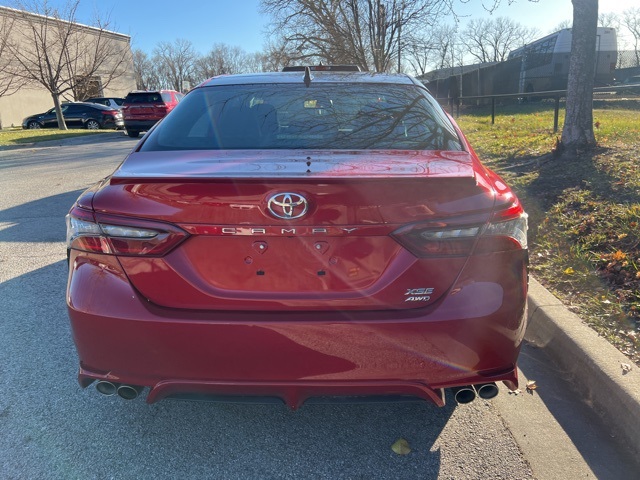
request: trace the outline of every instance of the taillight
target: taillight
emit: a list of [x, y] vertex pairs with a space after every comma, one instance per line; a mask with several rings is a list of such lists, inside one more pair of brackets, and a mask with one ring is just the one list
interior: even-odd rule
[[103, 110], [103, 114], [114, 116], [114, 117], [118, 115], [118, 113], [121, 113], [117, 110]]
[[512, 205], [507, 208], [494, 212], [490, 221], [484, 228], [475, 249], [475, 253], [486, 253], [498, 251], [524, 249], [528, 248], [527, 234], [528, 224], [528, 217], [519, 202], [515, 201]]
[[173, 225], [164, 223], [98, 214], [93, 213], [76, 207], [66, 216], [67, 230], [67, 247], [71, 249], [97, 253], [128, 256], [161, 256], [166, 254], [188, 237], [188, 233]]
[[414, 224], [403, 227], [393, 232], [392, 236], [406, 248], [418, 257], [444, 257], [465, 256], [475, 253], [486, 253], [527, 248], [527, 216], [519, 204], [514, 203], [511, 207], [493, 214], [489, 221], [482, 221], [476, 217], [468, 217], [439, 222], [431, 222]]
[[447, 222], [428, 222], [408, 225], [393, 232], [392, 236], [406, 248], [418, 257], [465, 256], [470, 254], [480, 231], [482, 225], [474, 224], [454, 224]]

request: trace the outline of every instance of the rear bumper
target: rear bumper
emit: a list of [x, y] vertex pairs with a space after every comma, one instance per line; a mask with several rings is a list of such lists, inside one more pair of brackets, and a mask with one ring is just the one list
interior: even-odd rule
[[[120, 122], [112, 117], [107, 117], [105, 116], [101, 121], [101, 125], [103, 129], [114, 129], [118, 127], [119, 123]], [[122, 120], [119, 124], [123, 124]]]
[[[523, 318], [526, 287], [517, 284], [505, 291], [505, 286], [484, 282], [469, 283], [444, 299], [436, 308], [403, 311], [241, 312], [206, 311], [198, 312], [161, 308], [146, 301], [131, 286], [114, 257], [78, 254], [72, 252], [67, 300], [72, 329], [80, 360], [79, 382], [84, 388], [96, 380], [150, 387], [147, 402], [182, 394], [276, 396], [295, 409], [311, 396], [408, 395], [443, 404], [443, 388], [503, 380], [512, 388], [517, 387], [516, 362], [525, 327]], [[518, 298], [505, 301], [507, 295]]]
[[124, 119], [123, 122], [124, 128], [128, 130], [143, 131], [147, 131], [151, 129], [159, 120], [134, 120]]

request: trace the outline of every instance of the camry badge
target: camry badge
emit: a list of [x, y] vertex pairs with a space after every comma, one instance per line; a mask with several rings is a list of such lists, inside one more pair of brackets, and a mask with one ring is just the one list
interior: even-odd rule
[[274, 194], [269, 198], [267, 206], [268, 210], [274, 217], [287, 220], [300, 218], [306, 214], [308, 210], [308, 202], [302, 195], [288, 192]]

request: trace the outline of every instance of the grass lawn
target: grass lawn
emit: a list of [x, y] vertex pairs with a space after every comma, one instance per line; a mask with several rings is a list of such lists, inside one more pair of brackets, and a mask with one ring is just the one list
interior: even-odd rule
[[57, 129], [44, 129], [26, 130], [15, 128], [6, 129], [0, 130], [0, 146], [7, 146], [29, 144], [36, 142], [51, 140], [56, 140], [66, 138], [107, 132], [109, 130], [98, 130], [70, 129], [66, 131], [62, 131]]
[[593, 152], [584, 152], [575, 159], [560, 159], [549, 155], [561, 133], [553, 134], [553, 105], [540, 102], [528, 105], [513, 105], [498, 108], [495, 125], [491, 125], [490, 110], [478, 107], [467, 108], [457, 120], [484, 163], [501, 174], [517, 193], [530, 216], [530, 238], [531, 273], [586, 322], [640, 366], [640, 101], [613, 101], [595, 101], [594, 124], [598, 146]]

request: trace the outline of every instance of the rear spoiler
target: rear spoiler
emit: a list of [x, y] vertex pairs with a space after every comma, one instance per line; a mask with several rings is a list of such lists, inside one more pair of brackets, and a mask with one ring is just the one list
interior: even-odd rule
[[166, 181], [172, 179], [183, 181], [201, 181], [205, 179], [239, 179], [264, 181], [268, 179], [309, 179], [315, 181], [322, 179], [382, 179], [415, 177], [420, 178], [447, 178], [475, 180], [475, 172], [471, 154], [463, 151], [414, 151], [396, 152], [392, 155], [383, 151], [353, 151], [343, 154], [334, 152], [283, 150], [277, 151], [222, 150], [218, 151], [179, 151], [133, 152], [111, 177], [111, 183], [150, 182]]

